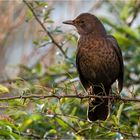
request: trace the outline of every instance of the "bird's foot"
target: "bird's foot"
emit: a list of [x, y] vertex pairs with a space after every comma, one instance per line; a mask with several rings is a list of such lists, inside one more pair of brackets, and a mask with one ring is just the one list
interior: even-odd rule
[[87, 90], [88, 95], [92, 95], [93, 93], [93, 87], [91, 85]]
[[80, 97], [84, 97], [84, 94], [80, 92], [81, 93], [77, 93], [77, 96]]

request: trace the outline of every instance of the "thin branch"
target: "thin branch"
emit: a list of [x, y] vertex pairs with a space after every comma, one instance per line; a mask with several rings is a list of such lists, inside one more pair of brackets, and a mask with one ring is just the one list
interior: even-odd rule
[[[79, 132], [78, 130], [76, 134], [79, 134], [85, 131], [87, 131], [91, 128], [95, 126], [96, 123], [99, 127], [100, 127], [110, 131], [112, 132], [116, 132], [128, 137], [139, 138], [140, 138], [140, 136], [137, 136], [131, 133], [125, 132], [120, 131], [122, 130], [107, 127], [104, 127], [103, 124], [102, 126], [100, 122], [94, 122], [93, 124], [91, 121], [89, 126], [83, 129], [80, 129]], [[59, 114], [54, 114], [57, 116], [62, 116], [60, 117], [64, 116], [65, 117], [77, 119], [79, 121], [89, 122], [87, 119], [82, 119], [76, 116], [66, 115], [67, 114], [63, 115]]]
[[133, 12], [134, 10], [134, 14], [131, 21], [128, 23], [128, 27], [129, 25], [130, 27], [136, 18], [139, 12], [140, 4], [140, 2], [134, 7]]
[[22, 136], [27, 137], [33, 138], [36, 139], [40, 139], [42, 138], [38, 135], [30, 133], [21, 132], [13, 131], [15, 133]]
[[78, 132], [75, 127], [74, 127], [69, 123], [61, 118], [57, 116], [55, 117], [61, 120], [67, 125], [76, 133]]
[[104, 128], [105, 129], [113, 132], [117, 132], [125, 136], [136, 138], [140, 138], [140, 136], [135, 135], [131, 133], [123, 132], [118, 129], [110, 128], [102, 126], [100, 123], [98, 123], [100, 127]]
[[34, 16], [36, 20], [40, 25], [45, 32], [50, 38], [53, 44], [55, 44], [59, 49], [61, 51], [65, 58], [69, 58], [68, 57], [65, 52], [62, 48], [61, 44], [60, 46], [58, 42], [56, 42], [56, 41], [51, 34], [46, 28], [39, 18], [38, 17], [35, 12], [31, 5], [25, 0], [22, 1], [27, 5], [27, 6], [30, 10]]
[[134, 98], [126, 98], [118, 96], [106, 96], [90, 95], [81, 95], [83, 96], [79, 95], [25, 95], [21, 96], [22, 95], [18, 96], [6, 97], [0, 98], [0, 101], [8, 100], [21, 99], [31, 99], [40, 98], [38, 99], [53, 98], [61, 99], [64, 98], [74, 98], [83, 99], [94, 98], [105, 99], [120, 100], [126, 102], [130, 101], [131, 102], [140, 102], [140, 99]]
[[102, 126], [100, 122], [95, 122], [91, 124], [87, 127], [78, 131], [77, 134], [84, 133], [82, 132], [87, 131], [91, 128], [95, 126], [96, 123], [99, 127], [100, 127], [104, 129], [108, 130], [112, 132], [120, 133], [122, 135], [126, 136], [130, 138], [130, 137], [135, 138], [140, 138], [140, 136], [135, 135], [131, 133], [123, 132], [118, 129], [111, 128], [107, 127], [104, 127], [103, 124]]

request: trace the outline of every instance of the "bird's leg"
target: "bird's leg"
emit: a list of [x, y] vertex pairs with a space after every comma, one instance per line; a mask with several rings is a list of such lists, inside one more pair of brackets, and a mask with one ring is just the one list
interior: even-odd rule
[[93, 88], [91, 84], [87, 90], [88, 95], [92, 95], [93, 93]]
[[116, 81], [116, 85], [115, 88], [116, 86], [115, 91], [116, 96], [119, 96], [120, 92], [119, 91], [118, 81]]
[[[109, 101], [108, 105], [111, 106], [111, 104], [113, 100], [113, 99], [108, 98], [110, 99], [107, 100]], [[109, 96], [110, 97], [112, 93], [112, 89], [110, 89], [109, 92]]]
[[[91, 96], [89, 95], [94, 95], [93, 92], [94, 94], [93, 90], [93, 86], [91, 84], [87, 90], [88, 95]], [[92, 103], [95, 99], [91, 97], [89, 97], [89, 106], [92, 107], [94, 105]]]
[[[109, 100], [109, 105], [110, 109], [112, 105], [113, 102], [114, 104], [115, 100], [116, 99], [112, 98], [107, 99]], [[112, 89], [110, 89], [109, 93], [109, 97], [112, 96]]]
[[101, 83], [98, 85], [93, 85], [97, 88], [98, 88], [99, 91], [97, 95], [102, 97], [99, 99], [103, 102], [104, 102], [104, 98], [103, 100], [102, 96], [107, 96], [104, 85]]

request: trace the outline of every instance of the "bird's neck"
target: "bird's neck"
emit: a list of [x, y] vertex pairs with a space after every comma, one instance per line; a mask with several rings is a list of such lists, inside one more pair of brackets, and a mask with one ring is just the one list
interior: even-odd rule
[[102, 37], [107, 35], [105, 34], [107, 34], [105, 29], [102, 23], [97, 19], [96, 23], [97, 24], [93, 25], [93, 30], [90, 32], [85, 34], [81, 34], [81, 36], [88, 37], [90, 36], [95, 37]]
[[106, 32], [103, 34], [98, 33], [94, 32], [95, 33], [91, 33], [86, 35], [80, 35], [80, 37], [78, 43], [78, 47], [79, 45], [82, 49], [83, 47], [86, 48], [87, 46], [91, 46], [90, 45], [95, 43], [96, 42], [103, 42], [101, 41], [105, 40], [106, 36]]
[[103, 26], [99, 26], [98, 28], [98, 25], [94, 31], [93, 29], [92, 36], [97, 37], [107, 36], [106, 35], [106, 31], [104, 27]]
[[107, 34], [103, 24], [102, 24], [100, 20], [96, 19], [95, 26], [94, 24], [95, 27], [93, 29], [93, 33], [91, 33], [95, 36], [105, 36]]
[[105, 29], [104, 31], [102, 30], [103, 31], [99, 30], [101, 31], [95, 30], [97, 31], [94, 31], [89, 34], [80, 35], [80, 40], [84, 41], [82, 42], [87, 42], [92, 40], [93, 41], [94, 40], [98, 40], [100, 38], [105, 38], [106, 36], [107, 35]]
[[94, 43], [96, 41], [101, 40], [99, 41], [104, 40], [105, 37], [106, 39], [107, 34], [105, 29], [101, 22], [99, 20], [97, 25], [96, 23], [96, 28], [92, 28], [94, 29], [93, 32], [88, 33], [90, 34], [84, 34], [80, 35], [79, 43], [83, 45], [80, 46], [86, 46], [85, 43], [88, 44], [92, 42]]

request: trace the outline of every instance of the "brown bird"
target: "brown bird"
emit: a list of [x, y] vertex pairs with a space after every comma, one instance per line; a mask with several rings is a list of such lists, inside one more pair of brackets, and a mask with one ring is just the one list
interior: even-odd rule
[[[123, 87], [123, 82], [124, 68], [122, 54], [120, 49], [116, 40], [113, 36], [109, 35], [107, 35], [107, 33], [103, 25], [97, 17], [89, 13], [84, 13], [79, 15], [76, 19], [63, 22], [65, 24], [67, 24], [74, 25], [80, 35], [80, 38], [78, 42], [78, 46], [77, 50], [76, 61], [77, 69], [79, 74], [80, 80], [83, 86], [88, 93], [95, 95], [110, 95], [111, 91], [111, 86], [117, 79], [118, 81], [118, 85], [119, 93], [120, 93]], [[109, 107], [109, 99], [103, 99], [95, 98], [94, 100], [90, 98], [89, 104], [88, 115], [88, 119], [91, 121], [102, 120], [106, 120], [108, 116], [110, 108]]]

